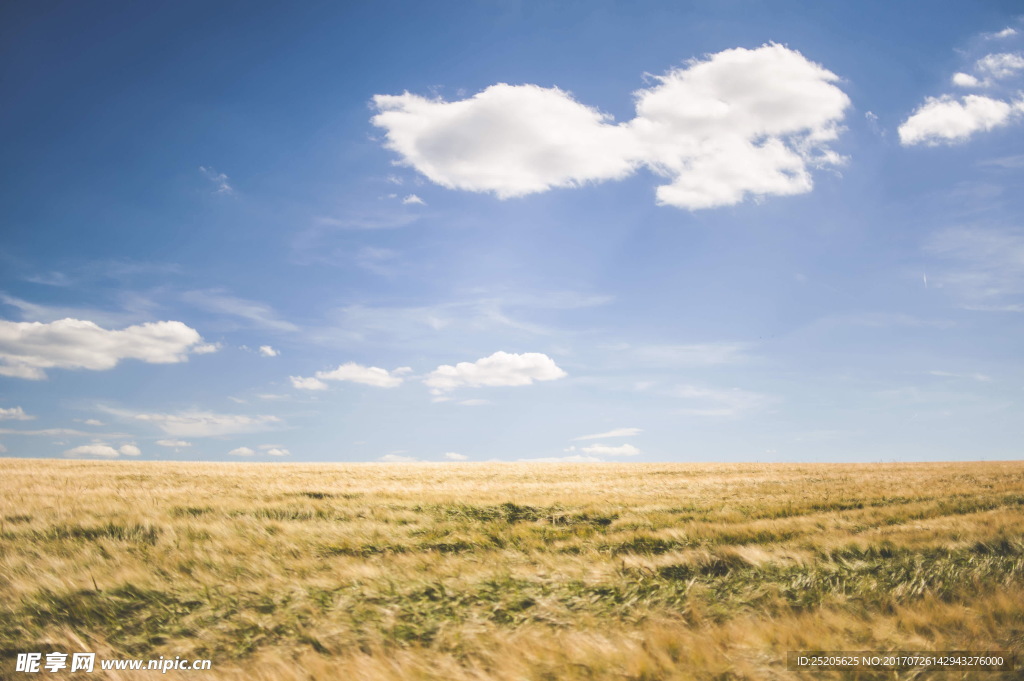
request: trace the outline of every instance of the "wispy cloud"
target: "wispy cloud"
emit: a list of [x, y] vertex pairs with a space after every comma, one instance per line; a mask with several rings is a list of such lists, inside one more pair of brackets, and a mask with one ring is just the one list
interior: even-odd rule
[[638, 448], [630, 444], [614, 445], [610, 445], [599, 443], [594, 444], [581, 447], [571, 446], [565, 449], [566, 452], [574, 452], [579, 451], [585, 454], [600, 456], [636, 456], [641, 453]]
[[934, 286], [947, 290], [961, 308], [979, 310], [1015, 312], [1024, 311], [1024, 230], [974, 227], [962, 227], [943, 230], [932, 235], [923, 246], [927, 253], [940, 259], [942, 265], [932, 272], [931, 280]]
[[104, 410], [117, 416], [139, 422], [152, 424], [168, 435], [176, 438], [221, 436], [259, 432], [271, 429], [282, 420], [272, 415], [222, 414], [208, 411], [188, 410], [171, 413], [156, 413], [136, 412], [108, 407]]
[[219, 194], [224, 194], [229, 195], [234, 193], [234, 189], [229, 183], [229, 179], [227, 175], [223, 173], [219, 173], [211, 167], [199, 166], [199, 169], [203, 176], [213, 184], [215, 188], [214, 193]]
[[523, 458], [517, 459], [517, 462], [528, 463], [599, 463], [604, 460], [596, 457], [576, 454], [563, 457], [549, 457]]
[[188, 291], [182, 294], [182, 300], [200, 309], [210, 312], [232, 316], [246, 320], [256, 327], [278, 331], [291, 332], [299, 331], [299, 327], [291, 322], [281, 319], [271, 307], [263, 303], [232, 296], [219, 289], [212, 290], [196, 290]]
[[680, 398], [690, 405], [677, 411], [682, 414], [694, 416], [727, 417], [736, 417], [761, 410], [771, 404], [772, 398], [766, 395], [736, 388], [722, 389], [688, 385], [680, 385], [671, 391], [671, 395]]
[[635, 436], [641, 432], [641, 428], [630, 427], [625, 428], [618, 428], [608, 431], [600, 433], [581, 436], [572, 439], [575, 441], [601, 439], [620, 437], [630, 437]]

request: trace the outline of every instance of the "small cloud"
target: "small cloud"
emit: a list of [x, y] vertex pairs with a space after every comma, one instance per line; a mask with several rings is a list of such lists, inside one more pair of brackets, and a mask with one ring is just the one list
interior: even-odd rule
[[952, 79], [952, 83], [960, 87], [966, 87], [971, 88], [981, 86], [981, 81], [977, 78], [969, 74], [959, 72], [953, 75]]
[[155, 444], [159, 446], [171, 448], [180, 448], [191, 447], [192, 443], [184, 440], [176, 439], [162, 439], [156, 441]]
[[454, 452], [447, 452], [442, 455], [445, 459], [453, 461], [464, 461], [468, 459], [468, 457], [462, 454]]
[[275, 357], [279, 356], [280, 352], [272, 347], [268, 345], [261, 345], [258, 350], [259, 354], [264, 357]]
[[[614, 446], [598, 443], [596, 444], [582, 447], [578, 449], [585, 454], [607, 456], [636, 456], [641, 453], [639, 449], [632, 445], [626, 444]], [[570, 450], [575, 451], [575, 446]]]
[[397, 185], [403, 185], [403, 179], [395, 175], [388, 175], [386, 179], [389, 183]]
[[1017, 35], [1018, 31], [1011, 27], [1007, 27], [1001, 31], [985, 35], [986, 39], [1001, 39], [1011, 37]]
[[943, 371], [930, 371], [929, 374], [935, 376], [940, 377], [964, 379], [969, 379], [981, 382], [991, 382], [993, 377], [980, 373], [959, 373]]
[[77, 422], [82, 423], [86, 425], [93, 426], [104, 426], [105, 423], [97, 419], [73, 419]]
[[408, 205], [410, 204], [425, 205], [425, 201], [415, 194], [408, 194], [402, 201], [403, 204]]
[[601, 439], [616, 437], [632, 437], [642, 432], [640, 428], [630, 427], [626, 428], [618, 428], [604, 432], [595, 434], [580, 436], [572, 439], [575, 441]]
[[230, 450], [227, 454], [234, 456], [251, 456], [255, 454], [254, 450], [248, 447], [243, 446]]
[[209, 168], [204, 166], [200, 166], [199, 170], [210, 182], [214, 184], [216, 188], [214, 193], [219, 194], [225, 194], [229, 195], [234, 193], [233, 187], [229, 183], [229, 179], [227, 175], [223, 173], [217, 173], [213, 168]]
[[273, 456], [288, 456], [291, 454], [289, 450], [280, 445], [272, 444], [262, 444], [258, 448], [262, 454]]
[[105, 458], [118, 458], [119, 452], [111, 446], [103, 444], [92, 444], [90, 445], [83, 445], [66, 450], [64, 454], [70, 457], [85, 456], [89, 456]]
[[118, 450], [119, 454], [130, 456], [139, 456], [141, 453], [140, 449], [134, 444], [126, 444], [121, 446]]
[[0, 408], [0, 420], [10, 420], [25, 421], [34, 419], [35, 417], [25, 413], [22, 407], [18, 406], [17, 407], [7, 408]]
[[222, 343], [206, 343], [197, 346], [191, 351], [195, 354], [211, 354], [219, 351], [222, 347]]
[[517, 459], [517, 462], [532, 463], [597, 463], [603, 461], [597, 457], [578, 455], [572, 455], [564, 457], [551, 457], [525, 458]]
[[[321, 390], [327, 388], [323, 381], [348, 381], [376, 387], [387, 388], [397, 387], [403, 382], [403, 378], [378, 367], [366, 367], [353, 362], [349, 362], [338, 366], [335, 370], [327, 371], [317, 371], [314, 379], [305, 379], [298, 377], [292, 377], [293, 386], [300, 387], [295, 381], [304, 382], [314, 381], [324, 387], [319, 387], [315, 383], [305, 389]], [[404, 374], [411, 370], [407, 367], [401, 367], [395, 372]]]
[[378, 461], [388, 463], [409, 463], [418, 461], [417, 458], [405, 456], [399, 454], [391, 453], [379, 457]]
[[314, 377], [306, 377], [290, 376], [289, 378], [294, 388], [304, 390], [315, 390], [317, 391], [326, 390], [328, 386], [322, 381]]

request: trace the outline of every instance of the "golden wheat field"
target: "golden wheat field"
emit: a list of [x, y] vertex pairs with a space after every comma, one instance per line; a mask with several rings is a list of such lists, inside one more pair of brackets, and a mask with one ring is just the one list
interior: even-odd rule
[[[899, 679], [1019, 679], [1019, 671], [788, 672], [787, 651], [973, 650], [1024, 653], [1024, 462], [888, 464], [593, 464], [579, 465], [485, 464], [315, 465], [49, 461], [0, 459], [0, 642], [3, 678], [300, 680], [581, 680], [886, 678]], [[209, 671], [16, 672], [15, 656], [30, 651], [94, 651], [101, 657], [210, 659]]]

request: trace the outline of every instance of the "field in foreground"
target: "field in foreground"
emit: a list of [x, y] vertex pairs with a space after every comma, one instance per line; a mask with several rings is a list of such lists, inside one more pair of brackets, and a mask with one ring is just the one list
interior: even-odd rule
[[[13, 670], [16, 652], [89, 651], [102, 657], [211, 659], [211, 671], [45, 673], [49, 678], [324, 680], [583, 680], [876, 678], [868, 674], [786, 671], [787, 650], [1001, 650], [1024, 654], [1024, 462], [833, 465], [730, 464], [536, 465], [505, 464], [311, 465], [0, 460], [0, 678], [36, 678]], [[1019, 672], [890, 672], [879, 679], [1020, 679]]]

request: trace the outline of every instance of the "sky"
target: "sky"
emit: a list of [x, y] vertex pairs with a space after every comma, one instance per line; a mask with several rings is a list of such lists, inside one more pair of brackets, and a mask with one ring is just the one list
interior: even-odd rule
[[887, 461], [1020, 459], [1024, 440], [1024, 17], [1018, 2], [660, 2], [465, 0], [446, 2], [64, 2], [17, 0], [0, 5], [0, 453], [9, 457], [163, 460], [339, 462], [608, 461]]

